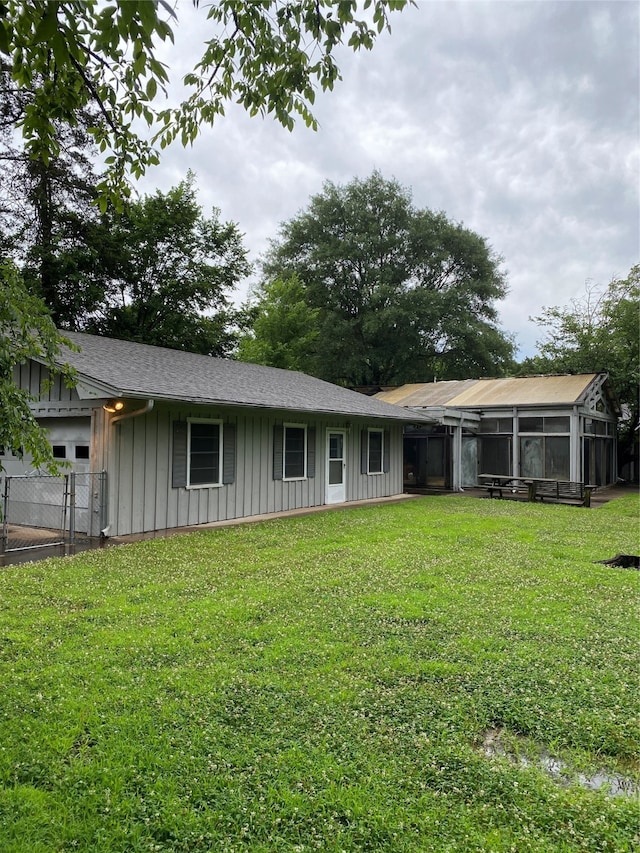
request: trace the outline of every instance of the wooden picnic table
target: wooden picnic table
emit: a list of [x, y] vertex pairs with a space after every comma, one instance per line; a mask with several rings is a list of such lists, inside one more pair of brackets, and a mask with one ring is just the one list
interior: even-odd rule
[[592, 492], [595, 487], [584, 483], [550, 478], [532, 477], [517, 475], [506, 475], [486, 473], [478, 475], [478, 481], [479, 487], [488, 491], [491, 499], [496, 492], [501, 499], [506, 488], [512, 493], [526, 492], [529, 501], [535, 502], [538, 498], [541, 502], [545, 499], [561, 502], [577, 503], [586, 507], [590, 506]]
[[505, 475], [488, 473], [478, 475], [478, 479], [479, 487], [488, 491], [491, 499], [495, 491], [501, 499], [504, 488], [512, 492], [521, 492], [525, 490], [523, 486], [524, 481], [519, 475]]

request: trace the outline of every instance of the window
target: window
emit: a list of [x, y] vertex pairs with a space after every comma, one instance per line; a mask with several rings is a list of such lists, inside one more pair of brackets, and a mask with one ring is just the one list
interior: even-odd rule
[[368, 432], [368, 457], [367, 474], [373, 474], [383, 473], [383, 466], [384, 434], [383, 430], [371, 429]]
[[306, 427], [302, 426], [284, 425], [283, 448], [284, 464], [283, 477], [285, 480], [306, 478]]
[[520, 461], [521, 475], [525, 477], [539, 477], [568, 480], [570, 476], [570, 440], [568, 436], [531, 436], [520, 438]]
[[219, 485], [221, 481], [221, 422], [214, 421], [190, 420], [188, 424], [188, 449], [187, 458], [188, 462], [187, 485], [193, 487]]
[[518, 426], [520, 433], [569, 433], [570, 429], [570, 418], [566, 416], [541, 417], [520, 417]]
[[189, 420], [174, 420], [172, 426], [172, 449], [171, 478], [172, 488], [205, 487], [212, 487], [234, 483], [236, 474], [236, 427], [234, 423], [223, 423], [217, 420], [207, 419], [191, 419]]
[[59, 459], [66, 459], [66, 449], [65, 445], [52, 445], [52, 454], [54, 458]]
[[511, 475], [512, 447], [512, 437], [504, 435], [484, 435], [480, 440], [479, 450], [480, 464], [480, 473], [502, 475]]
[[89, 459], [89, 445], [75, 445], [75, 459]]
[[513, 432], [513, 420], [511, 417], [489, 418], [485, 418], [483, 417], [478, 428], [480, 433], [505, 433], [509, 434]]
[[298, 424], [284, 424], [276, 423], [273, 427], [273, 480], [292, 480], [313, 479], [315, 475], [315, 439], [316, 431], [315, 427]]
[[376, 428], [364, 428], [361, 433], [361, 473], [364, 475], [387, 473], [390, 471], [390, 439], [388, 430]]
[[544, 433], [570, 433], [570, 417], [558, 416], [560, 417], [544, 417]]

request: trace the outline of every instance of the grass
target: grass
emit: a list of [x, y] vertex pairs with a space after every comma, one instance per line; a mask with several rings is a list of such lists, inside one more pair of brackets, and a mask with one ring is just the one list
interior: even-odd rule
[[[603, 771], [639, 779], [639, 573], [593, 564], [619, 552], [638, 553], [639, 498], [632, 496], [593, 510], [443, 496], [190, 534], [4, 569], [0, 573], [0, 845], [2, 853], [58, 851], [336, 851], [515, 851], [519, 852], [632, 851], [640, 844], [639, 800], [582, 788], [576, 774]], [[558, 757], [576, 772], [573, 784], [550, 778], [534, 759], [542, 751]], [[532, 758], [527, 764], [482, 750], [489, 729]]]

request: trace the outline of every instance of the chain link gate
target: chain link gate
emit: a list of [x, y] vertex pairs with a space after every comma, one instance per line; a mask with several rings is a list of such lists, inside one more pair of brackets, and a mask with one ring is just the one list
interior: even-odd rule
[[2, 492], [2, 524], [0, 542], [0, 553], [62, 545], [75, 545], [79, 540], [99, 536], [105, 526], [106, 498], [106, 472], [92, 473], [78, 473], [72, 472], [61, 476], [35, 475], [4, 476]]

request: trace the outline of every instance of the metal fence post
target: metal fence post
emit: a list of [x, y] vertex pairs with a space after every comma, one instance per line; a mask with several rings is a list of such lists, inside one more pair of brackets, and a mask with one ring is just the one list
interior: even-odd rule
[[69, 544], [75, 544], [75, 529], [76, 519], [75, 515], [76, 505], [76, 476], [75, 472], [71, 472], [68, 476], [69, 486]]
[[8, 536], [8, 523], [7, 519], [8, 503], [10, 477], [5, 477], [4, 480], [3, 496], [2, 519], [2, 536], [0, 542], [0, 553], [4, 554]]
[[100, 514], [99, 531], [102, 536], [102, 531], [106, 529], [107, 525], [107, 474], [106, 470], [102, 470], [99, 475], [100, 489]]
[[62, 515], [61, 533], [63, 542], [64, 542], [66, 533], [67, 523], [68, 501], [68, 475], [65, 474], [64, 476]]

